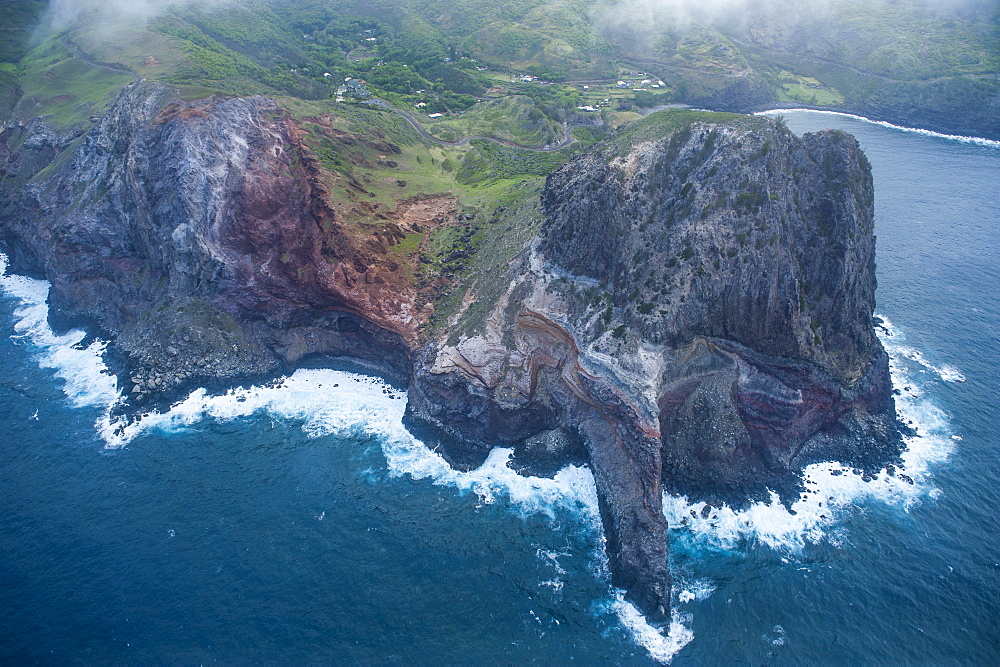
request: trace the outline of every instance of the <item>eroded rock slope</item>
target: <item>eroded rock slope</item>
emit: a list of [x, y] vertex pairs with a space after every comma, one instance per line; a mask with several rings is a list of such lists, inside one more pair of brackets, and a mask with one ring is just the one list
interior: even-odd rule
[[853, 137], [836, 131], [797, 137], [771, 121], [745, 119], [730, 123], [695, 122], [661, 139], [626, 145], [579, 157], [549, 178], [543, 197], [546, 218], [541, 233], [511, 275], [505, 295], [475, 333], [429, 345], [415, 371], [410, 394], [410, 419], [460, 464], [475, 465], [498, 442], [516, 446], [523, 466], [560, 461], [583, 449], [596, 477], [614, 578], [649, 615], [665, 618], [670, 587], [661, 499], [664, 490], [717, 501], [741, 502], [770, 488], [788, 487], [804, 464], [831, 457], [857, 462], [892, 455], [896, 442], [887, 355], [871, 329], [875, 287], [872, 183], [868, 163]]

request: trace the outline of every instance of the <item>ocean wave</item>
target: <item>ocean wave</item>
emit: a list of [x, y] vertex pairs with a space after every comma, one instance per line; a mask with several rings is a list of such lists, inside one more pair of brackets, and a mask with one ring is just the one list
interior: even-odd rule
[[[571, 465], [561, 469], [552, 479], [520, 475], [508, 466], [513, 449], [495, 447], [480, 467], [465, 472], [452, 469], [441, 455], [412, 436], [401, 423], [408, 395], [374, 377], [326, 369], [301, 369], [268, 385], [235, 388], [215, 396], [199, 388], [164, 412], [155, 411], [131, 420], [113, 413], [123, 399], [116, 380], [103, 363], [104, 343], [99, 341], [80, 349], [86, 333], [77, 329], [58, 337], [47, 324], [49, 282], [6, 274], [7, 258], [0, 253], [0, 290], [21, 302], [15, 313], [17, 334], [34, 345], [37, 362], [64, 380], [63, 390], [74, 407], [103, 407], [94, 428], [109, 450], [125, 447], [145, 433], [179, 433], [207, 420], [226, 421], [262, 414], [300, 424], [307, 436], [373, 437], [381, 446], [389, 475], [431, 480], [435, 484], [475, 493], [485, 505], [504, 497], [522, 515], [541, 513], [554, 518], [556, 509], [567, 510], [597, 535], [601, 532], [595, 480], [588, 467]], [[624, 600], [622, 591], [608, 593], [611, 607], [628, 633], [657, 660], [667, 661], [694, 636], [679, 619], [673, 620], [665, 635], [649, 623], [634, 606]], [[538, 584], [561, 592], [565, 573], [555, 552], [539, 550], [555, 576]], [[592, 556], [601, 578], [609, 579], [606, 556], [601, 548]]]
[[672, 610], [670, 622], [663, 630], [651, 624], [641, 612], [631, 603], [624, 599], [625, 591], [615, 588], [611, 607], [622, 625], [634, 641], [645, 649], [654, 660], [663, 663], [670, 663], [675, 655], [689, 643], [695, 636], [690, 628], [691, 615]]
[[585, 516], [592, 522], [599, 521], [595, 485], [590, 470], [584, 466], [568, 465], [551, 478], [518, 475], [508, 464], [514, 450], [508, 448], [494, 448], [481, 466], [469, 471], [454, 470], [440, 455], [412, 436], [401, 423], [408, 395], [376, 378], [349, 372], [324, 369], [300, 369], [270, 384], [235, 388], [215, 396], [200, 388], [165, 412], [153, 412], [133, 421], [106, 416], [99, 426], [99, 433], [110, 448], [123, 447], [142, 434], [153, 431], [176, 432], [190, 428], [205, 420], [229, 421], [263, 413], [275, 418], [300, 423], [303, 431], [312, 438], [334, 435], [341, 437], [374, 437], [381, 446], [390, 475], [430, 480], [435, 484], [475, 493], [485, 505], [503, 498], [526, 514], [544, 513], [552, 517], [555, 508], [566, 508]]
[[412, 436], [401, 423], [408, 395], [375, 378], [353, 373], [323, 369], [301, 369], [270, 384], [236, 388], [215, 396], [200, 388], [164, 412], [155, 411], [132, 420], [113, 414], [123, 398], [114, 375], [109, 372], [102, 358], [107, 344], [99, 340], [80, 348], [87, 334], [78, 328], [57, 336], [47, 324], [49, 282], [6, 273], [8, 258], [0, 252], [0, 291], [21, 302], [15, 312], [15, 334], [31, 343], [37, 362], [63, 381], [63, 390], [73, 407], [102, 407], [94, 427], [107, 448], [122, 448], [146, 432], [179, 432], [207, 419], [226, 421], [264, 413], [276, 418], [299, 422], [309, 438], [329, 435], [374, 437], [380, 442], [390, 475], [405, 475], [477, 494], [483, 503], [492, 503], [502, 497], [525, 513], [552, 513], [558, 507], [570, 509], [594, 526], [600, 526], [595, 483], [588, 467], [569, 465], [551, 478], [521, 476], [507, 465], [514, 450], [496, 447], [480, 467], [466, 472], [451, 469], [443, 457]]
[[932, 372], [945, 382], [952, 383], [960, 383], [965, 382], [966, 378], [956, 367], [948, 364], [937, 366], [930, 362], [922, 351], [905, 343], [905, 335], [901, 332], [886, 318], [880, 317], [880, 323], [877, 328], [882, 335], [883, 343], [888, 349], [891, 341], [892, 350], [898, 355], [903, 357]]
[[874, 120], [858, 115], [834, 111], [799, 108], [789, 108], [785, 109], [773, 109], [754, 113], [759, 116], [795, 112], [807, 112], [817, 114], [831, 115], [849, 118], [895, 130], [932, 137], [940, 138], [993, 148], [1000, 148], [1000, 141], [977, 137], [946, 134], [924, 129], [897, 125], [884, 121]]
[[[804, 469], [804, 492], [786, 507], [777, 493], [771, 492], [769, 499], [738, 510], [725, 505], [714, 507], [702, 502], [693, 503], [683, 496], [664, 495], [664, 511], [671, 529], [673, 543], [696, 549], [733, 550], [753, 540], [782, 553], [796, 553], [808, 544], [827, 539], [829, 531], [844, 515], [864, 503], [877, 502], [907, 510], [923, 499], [940, 493], [932, 483], [932, 468], [947, 458], [960, 438], [952, 433], [948, 416], [928, 398], [919, 371], [933, 368], [922, 355], [914, 355], [904, 338], [885, 318], [880, 337], [889, 355], [892, 383], [900, 392], [895, 396], [898, 417], [916, 431], [914, 435], [905, 437], [902, 465], [866, 478], [849, 467], [834, 461], [810, 465]], [[936, 371], [936, 377], [948, 382], [948, 371]]]
[[48, 324], [48, 312], [47, 299], [50, 286], [48, 282], [27, 277], [7, 274], [8, 258], [0, 252], [0, 291], [18, 300], [20, 304], [15, 310], [15, 337], [29, 341], [33, 347], [33, 355], [40, 367], [50, 369], [63, 383], [63, 390], [73, 407], [109, 406], [121, 399], [115, 376], [109, 372], [103, 360], [106, 343], [96, 339], [85, 347], [79, 347], [86, 337], [85, 331], [73, 329], [61, 335], [56, 334]]

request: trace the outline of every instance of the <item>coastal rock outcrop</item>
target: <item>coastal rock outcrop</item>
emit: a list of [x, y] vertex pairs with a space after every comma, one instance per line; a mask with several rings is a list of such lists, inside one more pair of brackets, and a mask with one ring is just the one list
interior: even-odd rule
[[[140, 409], [196, 385], [218, 386], [282, 372], [312, 354], [351, 357], [410, 385], [406, 424], [457, 467], [476, 467], [498, 444], [515, 447], [514, 464], [520, 471], [550, 475], [569, 462], [586, 461], [594, 472], [614, 582], [653, 620], [669, 616], [671, 587], [662, 499], [664, 491], [715, 501], [742, 503], [771, 489], [794, 488], [803, 465], [832, 457], [859, 466], [891, 459], [898, 445], [886, 354], [873, 332], [874, 278], [873, 195], [869, 165], [852, 136], [830, 131], [798, 138], [779, 123], [763, 118], [689, 112], [655, 114], [550, 174], [540, 197], [530, 187], [488, 212], [489, 222], [451, 235], [461, 243], [442, 260], [454, 277], [436, 276], [424, 293], [400, 246], [472, 218], [450, 194], [418, 197], [379, 211], [362, 184], [333, 176], [307, 142], [304, 121], [262, 97], [182, 101], [172, 88], [141, 82], [126, 87], [108, 113], [88, 134], [61, 135], [37, 120], [0, 129], [0, 236], [13, 268], [51, 280], [51, 317], [62, 324], [82, 322], [111, 340], [132, 405]], [[308, 131], [321, 133], [327, 155], [362, 144], [386, 166], [401, 149], [377, 129], [349, 136], [327, 118], [310, 118]], [[471, 241], [519, 215], [536, 216], [503, 242], [514, 259], [496, 271], [460, 272], [484, 246]], [[464, 279], [465, 299], [450, 317], [432, 319], [442, 293]]]
[[[270, 99], [216, 97], [193, 102], [179, 100], [173, 88], [138, 82], [125, 88], [109, 112], [83, 139], [56, 136], [42, 121], [6, 127], [0, 137], [0, 161], [5, 174], [23, 187], [4, 188], [0, 206], [3, 238], [14, 269], [43, 274], [52, 284], [50, 299], [52, 317], [65, 323], [83, 322], [111, 336], [127, 367], [134, 401], [205, 383], [215, 386], [244, 377], [272, 374], [310, 354], [345, 355], [377, 362], [383, 371], [404, 379], [423, 315], [415, 305], [416, 291], [387, 249], [407, 232], [408, 221], [378, 220], [378, 234], [360, 234], [340, 221], [329, 201], [323, 171], [289, 115]], [[453, 203], [436, 208], [453, 217]], [[394, 147], [386, 143], [375, 148], [391, 153]]]
[[540, 433], [557, 431], [585, 452], [597, 482], [614, 581], [652, 618], [666, 618], [670, 589], [661, 501], [663, 490], [713, 501], [744, 502], [770, 489], [792, 488], [803, 465], [833, 456], [859, 464], [892, 456], [898, 446], [886, 355], [871, 326], [875, 292], [872, 182], [867, 161], [853, 137], [833, 130], [799, 138], [772, 121], [746, 118], [731, 122], [686, 124], [662, 138], [613, 144], [606, 151], [580, 156], [550, 177], [542, 197], [546, 218], [539, 236], [512, 275], [505, 295], [473, 335], [429, 346], [411, 381], [410, 421], [458, 464], [473, 465], [498, 443], [512, 444], [526, 467], [535, 456], [526, 445]]

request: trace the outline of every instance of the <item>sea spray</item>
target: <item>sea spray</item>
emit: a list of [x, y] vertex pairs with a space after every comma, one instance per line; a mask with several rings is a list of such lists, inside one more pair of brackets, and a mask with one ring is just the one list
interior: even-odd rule
[[[6, 257], [0, 254], [0, 289], [20, 301], [16, 331], [37, 349], [37, 362], [65, 381], [63, 389], [73, 407], [102, 407], [94, 427], [108, 449], [120, 449], [148, 432], [179, 432], [210, 419], [224, 422], [260, 413], [298, 424], [308, 436], [373, 437], [380, 444], [389, 474], [424, 479], [465, 492], [475, 493], [485, 505], [504, 497], [521, 515], [541, 513], [553, 519], [557, 510], [568, 510], [589, 532], [602, 534], [595, 483], [589, 467], [569, 465], [550, 478], [519, 475], [508, 466], [513, 449], [495, 447], [481, 466], [469, 471], [454, 470], [441, 455], [413, 437], [402, 424], [407, 395], [378, 379], [354, 373], [325, 369], [303, 369], [267, 385], [234, 388], [222, 394], [212, 395], [204, 389], [197, 389], [164, 412], [154, 411], [132, 419], [114, 414], [123, 399], [115, 379], [103, 362], [104, 342], [96, 341], [84, 348], [78, 348], [86, 333], [75, 329], [59, 337], [47, 325], [48, 282], [6, 274]], [[628, 634], [656, 660], [667, 663], [694, 636], [677, 611], [668, 626], [662, 630], [650, 624], [632, 604], [624, 600], [624, 592], [610, 587], [605, 611], [614, 614]], [[591, 557], [601, 580], [611, 579], [601, 537]], [[559, 593], [564, 585], [556, 554], [545, 552], [545, 559], [553, 565], [556, 576], [539, 583]]]
[[678, 612], [676, 608], [672, 610], [670, 622], [664, 630], [652, 626], [633, 604], [624, 599], [624, 591], [617, 588], [611, 606], [622, 624], [636, 643], [644, 647], [652, 658], [661, 663], [669, 663], [677, 653], [695, 637], [689, 627], [691, 619], [690, 614]]
[[933, 466], [945, 460], [952, 451], [959, 436], [953, 435], [947, 415], [927, 397], [925, 386], [917, 379], [921, 371], [933, 371], [932, 381], [959, 382], [965, 380], [960, 371], [949, 366], [936, 367], [906, 343], [905, 338], [892, 324], [883, 318], [878, 333], [889, 355], [892, 383], [897, 389], [896, 403], [898, 418], [914, 430], [914, 434], [905, 436], [901, 465], [868, 477], [838, 462], [830, 461], [807, 466], [803, 472], [804, 489], [798, 498], [786, 505], [776, 493], [771, 492], [768, 501], [755, 503], [744, 509], [734, 509], [726, 505], [714, 507], [702, 502], [691, 502], [684, 496], [664, 495], [664, 509], [674, 543], [696, 549], [732, 550], [751, 540], [783, 553], [796, 553], [808, 544], [820, 542], [844, 514], [863, 503], [878, 502], [907, 511], [924, 497], [932, 497], [938, 493], [931, 480]]
[[61, 335], [55, 333], [48, 324], [48, 307], [46, 303], [50, 286], [48, 282], [21, 276], [7, 274], [8, 257], [0, 252], [0, 290], [21, 302], [14, 314], [17, 319], [14, 328], [17, 336], [30, 342], [34, 348], [33, 354], [40, 367], [53, 370], [55, 376], [63, 381], [63, 390], [73, 407], [108, 406], [118, 401], [120, 396], [116, 378], [108, 370], [103, 360], [106, 344], [96, 339], [84, 348], [79, 345], [87, 338], [84, 331], [75, 328]]
[[[269, 385], [236, 388], [217, 396], [199, 388], [165, 412], [153, 412], [132, 420], [111, 416], [123, 397], [103, 362], [104, 343], [96, 341], [81, 349], [86, 334], [78, 329], [57, 336], [47, 324], [47, 282], [5, 274], [6, 258], [0, 255], [0, 288], [18, 301], [16, 332], [37, 349], [37, 362], [63, 380], [63, 389], [73, 407], [103, 407], [95, 427], [108, 448], [121, 448], [150, 431], [173, 432], [191, 428], [207, 419], [226, 421], [261, 413], [299, 424], [307, 436], [374, 437], [380, 444], [390, 475], [407, 475], [476, 494], [484, 504], [504, 498], [523, 515], [568, 510], [599, 534], [600, 521], [593, 476], [585, 466], [567, 466], [551, 479], [520, 476], [508, 466], [513, 450], [496, 447], [479, 468], [465, 472], [452, 469], [441, 456], [410, 435], [401, 423], [407, 395], [377, 379], [353, 373], [322, 369], [302, 369]], [[920, 370], [931, 371], [941, 382], [963, 381], [962, 373], [950, 366], [935, 366], [887, 321], [879, 331], [890, 356], [893, 385], [901, 390], [896, 399], [900, 417], [917, 431], [907, 438], [902, 467], [892, 474], [884, 470], [868, 480], [835, 461], [809, 466], [805, 472], [805, 490], [788, 511], [777, 496], [741, 511], [688, 502], [686, 498], [664, 497], [664, 508], [675, 544], [731, 550], [752, 539], [780, 551], [793, 552], [824, 538], [840, 516], [859, 503], [875, 500], [907, 509], [922, 497], [935, 492], [929, 480], [932, 465], [946, 458], [958, 436], [951, 436], [947, 417], [928, 398], [916, 376]], [[676, 588], [671, 620], [663, 629], [650, 624], [618, 589], [609, 588], [605, 612], [613, 613], [629, 636], [659, 662], [668, 662], [693, 639], [690, 612], [681, 608], [705, 599], [714, 589], [710, 583], [675, 573]], [[593, 556], [599, 578], [609, 579], [606, 559], [599, 543]], [[560, 591], [563, 585], [556, 560], [555, 576], [539, 584]]]
[[594, 480], [587, 466], [568, 466], [551, 478], [521, 476], [507, 465], [513, 450], [497, 447], [479, 468], [465, 472], [452, 469], [441, 456], [413, 437], [401, 424], [407, 395], [376, 378], [348, 372], [325, 369], [303, 369], [267, 385], [234, 388], [223, 394], [211, 395], [204, 388], [195, 390], [164, 413], [156, 411], [131, 419], [113, 413], [122, 400], [116, 379], [103, 362], [106, 343], [97, 340], [82, 349], [79, 345], [87, 335], [77, 328], [59, 336], [48, 326], [46, 302], [50, 286], [48, 282], [6, 273], [7, 257], [0, 252], [0, 290], [19, 301], [15, 331], [36, 348], [37, 362], [64, 381], [63, 390], [73, 407], [103, 407], [94, 427], [108, 448], [122, 448], [144, 433], [180, 431], [207, 419], [224, 421], [247, 417], [258, 412], [298, 423], [310, 438], [331, 435], [376, 437], [381, 444], [390, 475], [406, 475], [476, 493], [485, 504], [503, 496], [524, 513], [542, 512], [551, 516], [556, 507], [565, 507], [583, 515], [592, 526], [600, 526]]

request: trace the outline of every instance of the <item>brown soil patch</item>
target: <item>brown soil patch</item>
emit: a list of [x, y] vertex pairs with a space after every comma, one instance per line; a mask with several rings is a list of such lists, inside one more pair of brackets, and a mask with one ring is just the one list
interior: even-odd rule
[[434, 231], [438, 229], [458, 223], [457, 214], [457, 204], [454, 196], [447, 194], [438, 194], [411, 198], [398, 203], [392, 218], [398, 225], [408, 233]]

